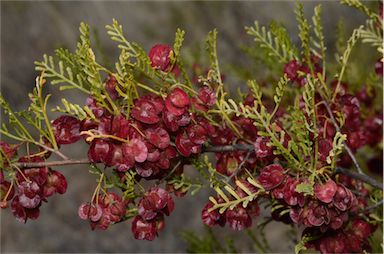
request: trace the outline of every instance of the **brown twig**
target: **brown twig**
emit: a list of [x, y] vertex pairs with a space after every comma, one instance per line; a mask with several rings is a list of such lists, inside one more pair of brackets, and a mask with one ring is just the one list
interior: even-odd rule
[[367, 175], [352, 171], [351, 170], [339, 167], [337, 167], [335, 172], [336, 174], [339, 173], [346, 175], [352, 178], [360, 180], [374, 187], [379, 189], [383, 189], [383, 184], [377, 181], [373, 178], [372, 178]]
[[211, 146], [204, 148], [204, 152], [226, 152], [243, 151], [252, 151], [254, 150], [254, 146], [250, 144], [235, 144], [233, 145], [215, 146]]
[[177, 163], [169, 173], [163, 178], [158, 181], [157, 180], [157, 184], [159, 184], [163, 181], [166, 180], [173, 175], [173, 174], [181, 164], [182, 162], [182, 160], [178, 161]]
[[33, 168], [46, 167], [60, 166], [71, 165], [84, 164], [88, 164], [92, 163], [88, 160], [90, 159], [85, 159], [73, 160], [70, 159], [66, 160], [59, 161], [39, 162], [19, 162], [12, 164], [15, 166], [21, 169]]
[[42, 148], [53, 153], [54, 153], [64, 160], [68, 160], [70, 159], [58, 150], [56, 150], [52, 148], [42, 144], [38, 142], [33, 142], [33, 144], [34, 144], [41, 147]]

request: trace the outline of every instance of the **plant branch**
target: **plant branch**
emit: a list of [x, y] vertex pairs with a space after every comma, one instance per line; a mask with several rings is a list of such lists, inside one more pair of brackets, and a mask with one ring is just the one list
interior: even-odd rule
[[[85, 158], [84, 159], [72, 160], [71, 159], [59, 161], [39, 162], [17, 162], [12, 165], [21, 169], [34, 168], [44, 167], [63, 166], [67, 165], [88, 164], [93, 163], [89, 159]], [[340, 173], [348, 176], [352, 178], [360, 180], [374, 187], [379, 189], [383, 189], [382, 184], [374, 179], [367, 175], [352, 171], [348, 169], [337, 167], [334, 174]], [[245, 144], [233, 144], [235, 145], [213, 146], [207, 147], [203, 150], [206, 152], [230, 152], [242, 150], [243, 151], [253, 151], [254, 147], [251, 145]]]
[[69, 160], [69, 158], [58, 150], [52, 148], [42, 144], [38, 142], [30, 142], [32, 143], [38, 146], [39, 146], [44, 149], [53, 153], [54, 153], [60, 157], [64, 160]]
[[19, 162], [12, 164], [15, 166], [21, 169], [34, 168], [45, 167], [60, 166], [71, 165], [84, 164], [88, 164], [93, 163], [88, 160], [89, 159], [85, 159], [73, 160], [70, 159], [66, 160], [59, 161], [41, 162]]
[[383, 205], [383, 201], [384, 201], [383, 199], [381, 200], [375, 204], [372, 205], [365, 208], [364, 211], [369, 211], [377, 208]]
[[246, 155], [244, 159], [242, 161], [238, 166], [236, 170], [231, 174], [227, 180], [227, 183], [229, 183], [233, 178], [239, 174], [242, 169], [243, 165], [245, 164], [252, 152], [252, 150], [249, 150]]
[[254, 150], [254, 146], [250, 144], [235, 144], [233, 145], [215, 146], [209, 146], [203, 149], [204, 152], [226, 152], [243, 151], [252, 151]]
[[382, 183], [379, 182], [372, 178], [367, 175], [355, 172], [345, 168], [337, 167], [335, 172], [336, 174], [339, 173], [346, 175], [354, 179], [357, 179], [366, 183], [374, 187], [379, 189], [383, 189], [383, 187]]
[[169, 173], [163, 178], [158, 181], [157, 184], [159, 184], [163, 181], [168, 179], [177, 169], [181, 164], [182, 160], [178, 161], [177, 163]]
[[[364, 174], [364, 173], [358, 163], [357, 160], [352, 151], [346, 143], [345, 141], [344, 143], [344, 147], [354, 164], [357, 170], [360, 174]], [[332, 122], [335, 127], [336, 131], [340, 132], [341, 134], [340, 128], [337, 123], [336, 121], [329, 105], [324, 99], [321, 103], [325, 106], [328, 113]]]

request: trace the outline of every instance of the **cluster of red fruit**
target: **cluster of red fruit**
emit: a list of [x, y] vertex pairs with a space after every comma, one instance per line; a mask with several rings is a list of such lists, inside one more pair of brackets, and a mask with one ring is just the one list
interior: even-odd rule
[[[75, 117], [67, 115], [61, 116], [51, 123], [57, 145], [73, 144], [83, 138], [89, 145], [88, 156], [90, 163], [100, 163], [113, 169], [123, 184], [127, 181], [126, 171], [137, 172], [135, 180], [166, 180], [170, 174], [181, 174], [189, 158], [203, 152], [203, 146], [208, 143], [215, 146], [252, 143], [255, 151], [216, 152], [216, 169], [218, 173], [232, 177], [236, 174], [237, 180], [250, 192], [278, 203], [280, 207], [271, 213], [275, 220], [298, 224], [306, 227], [305, 233], [316, 237], [320, 232], [323, 236], [310, 244], [324, 253], [336, 251], [362, 251], [367, 244], [365, 239], [372, 231], [369, 224], [358, 217], [356, 213], [367, 206], [366, 197], [367, 191], [360, 183], [339, 175], [336, 181], [327, 178], [325, 183], [315, 183], [313, 196], [297, 192], [297, 185], [308, 183], [306, 176], [294, 175], [282, 166], [286, 164], [282, 155], [276, 155], [268, 137], [260, 136], [252, 120], [241, 116], [229, 116], [239, 135], [225, 124], [213, 124], [204, 116], [216, 103], [216, 93], [212, 87], [204, 85], [191, 94], [186, 93], [194, 90], [182, 85], [169, 89], [166, 95], [145, 94], [135, 99], [128, 115], [124, 107], [119, 114], [113, 114], [103, 107], [92, 97], [87, 98], [86, 103], [96, 119], [87, 118], [81, 121]], [[174, 202], [170, 193], [181, 194], [168, 185], [168, 191], [156, 186], [149, 189], [139, 201], [129, 200], [106, 190], [102, 194], [98, 194], [88, 203], [81, 204], [78, 211], [79, 218], [90, 221], [92, 229], [107, 229], [111, 224], [126, 220], [128, 205], [132, 204], [138, 211], [132, 222], [132, 231], [136, 239], [152, 240], [164, 226], [164, 215], [169, 215], [174, 209]], [[67, 184], [63, 175], [47, 167], [19, 170], [12, 184], [4, 178], [2, 166], [0, 178], [2, 208], [13, 198], [11, 205], [14, 216], [24, 222], [29, 218], [38, 218], [40, 203], [56, 192], [61, 194], [65, 192]], [[366, 86], [354, 96], [348, 93], [348, 88], [345, 83], [334, 81], [331, 86], [339, 92], [329, 109], [334, 113], [341, 112], [345, 119], [340, 132], [347, 135], [347, 143], [353, 152], [365, 145], [375, 147], [382, 141], [382, 112], [372, 112], [361, 116], [362, 107], [369, 108], [375, 95]], [[252, 217], [258, 217], [260, 210], [257, 198], [244, 207], [240, 204], [224, 213], [212, 209], [214, 203], [208, 202], [202, 210], [202, 219], [205, 224], [225, 226], [226, 221], [233, 230], [241, 230], [252, 226]], [[336, 129], [319, 94], [315, 96], [317, 121], [319, 169], [327, 165], [327, 158], [332, 149]], [[166, 45], [155, 45], [148, 54], [153, 68], [159, 71], [177, 73], [178, 68], [173, 58], [174, 54], [172, 48]], [[305, 75], [311, 72], [307, 64], [294, 60], [285, 65], [284, 72], [292, 82], [303, 88], [307, 82]], [[110, 75], [104, 84], [109, 97], [115, 101], [122, 100], [116, 88], [122, 89], [114, 76]], [[283, 128], [280, 119], [286, 112], [281, 108], [274, 116], [272, 128], [285, 133], [282, 145], [288, 148], [291, 137]], [[241, 168], [256, 169], [256, 180], [264, 189], [259, 189], [242, 178]], [[42, 150], [42, 153], [20, 157], [19, 162], [44, 162], [51, 153]], [[12, 160], [17, 149], [1, 141], [0, 146], [7, 158]], [[320, 59], [312, 56], [311, 61], [315, 73], [322, 73]], [[337, 163], [342, 166], [351, 166], [349, 156], [345, 155]], [[255, 99], [249, 94], [242, 104], [253, 107]], [[237, 185], [235, 192], [241, 198], [250, 195]], [[268, 111], [273, 112], [272, 104], [267, 100], [265, 104]], [[351, 190], [356, 190], [366, 194], [356, 197]], [[223, 122], [220, 116], [213, 116], [214, 121]], [[361, 228], [360, 232], [351, 231], [351, 227]], [[349, 216], [353, 216], [353, 223], [347, 223]], [[219, 197], [215, 199], [220, 203], [226, 202]]]
[[[369, 245], [367, 239], [374, 230], [374, 226], [363, 220], [358, 217], [358, 213], [367, 207], [367, 203], [366, 199], [369, 193], [360, 181], [353, 180], [347, 176], [339, 175], [337, 184], [331, 178], [323, 184], [317, 183], [314, 187], [314, 197], [304, 195], [295, 191], [297, 184], [307, 180], [295, 180], [291, 177], [283, 174], [282, 168], [278, 165], [273, 165], [273, 170], [270, 165], [262, 171], [258, 180], [267, 191], [271, 186], [270, 193], [272, 198], [279, 200], [281, 206], [272, 213], [273, 218], [288, 224], [295, 223], [305, 227], [303, 235], [317, 239], [308, 243], [307, 247], [314, 247], [324, 253], [354, 253], [369, 249]], [[266, 170], [280, 179], [280, 183], [274, 179], [268, 179], [270, 174], [266, 174]], [[290, 207], [290, 213], [281, 213], [287, 206]], [[361, 194], [356, 197], [353, 192]], [[352, 215], [352, 222], [348, 219]]]
[[[349, 91], [349, 87], [347, 83], [333, 80], [330, 85], [336, 95], [328, 110], [323, 102], [323, 99], [317, 92], [315, 97], [316, 109], [316, 120], [318, 136], [318, 142], [319, 152], [318, 156], [321, 161], [325, 162], [328, 155], [332, 148], [333, 139], [336, 133], [336, 128], [333, 121], [329, 115], [329, 110], [336, 117], [341, 111], [343, 118], [342, 123], [341, 133], [347, 135], [346, 143], [353, 153], [356, 153], [358, 149], [366, 145], [376, 147], [382, 140], [383, 133], [382, 130], [383, 122], [382, 117], [382, 110], [378, 111], [371, 110], [371, 107], [376, 96], [374, 88], [365, 85], [353, 94]], [[310, 69], [304, 64], [300, 64], [297, 60], [293, 60], [284, 65], [284, 73], [294, 82], [303, 87], [306, 83], [306, 75], [310, 74]], [[348, 167], [352, 167], [352, 160], [345, 152], [338, 163], [339, 166]], [[317, 57], [312, 57], [311, 61], [314, 67], [315, 75], [323, 70], [318, 66], [319, 60]], [[378, 75], [383, 75], [382, 61], [380, 59], [375, 66], [375, 70]], [[304, 101], [301, 101], [301, 107], [304, 111]]]
[[144, 240], [153, 240], [159, 231], [163, 229], [165, 224], [164, 219], [164, 214], [168, 216], [174, 209], [174, 202], [170, 194], [165, 190], [156, 186], [151, 188], [139, 202], [138, 205], [138, 215], [133, 219], [132, 224], [132, 231], [136, 239]]
[[[92, 121], [88, 119], [81, 121], [71, 116], [61, 116], [52, 123], [56, 139], [59, 144], [69, 144], [78, 141], [82, 136], [90, 145], [88, 152], [88, 157], [91, 163], [102, 163], [108, 167], [112, 167], [124, 183], [125, 179], [124, 173], [129, 170], [134, 170], [140, 177], [148, 180], [164, 178], [174, 167], [178, 167], [180, 173], [187, 157], [201, 153], [203, 144], [207, 141], [209, 136], [214, 136], [215, 129], [199, 112], [206, 111], [216, 103], [216, 97], [214, 91], [207, 86], [202, 86], [193, 98], [182, 89], [178, 87], [171, 89], [167, 95], [163, 97], [152, 94], [143, 95], [136, 99], [128, 117], [122, 112], [118, 115], [113, 115], [103, 108], [91, 96], [85, 102], [97, 119]], [[168, 215], [173, 209], [173, 201], [167, 191], [154, 186], [138, 204], [139, 215], [132, 221], [132, 230], [137, 239], [153, 240], [160, 227], [155, 225], [163, 225], [163, 214]], [[83, 219], [90, 219], [92, 228], [106, 229], [110, 223], [115, 223], [124, 218], [123, 207], [127, 202], [113, 194], [114, 200], [120, 204], [121, 209], [115, 209], [118, 214], [111, 213], [105, 202], [106, 197], [99, 197], [100, 202], [95, 201], [81, 205], [79, 209], [79, 216]], [[172, 71], [171, 62], [172, 50], [166, 45], [155, 45], [149, 54], [154, 68], [163, 71]], [[116, 89], [118, 83], [114, 76], [109, 76], [105, 83], [106, 90], [112, 99], [119, 101], [120, 97]]]
[[[304, 62], [300, 62], [296, 60], [292, 60], [285, 64], [284, 68], [284, 72], [291, 81], [297, 85], [303, 87], [307, 83], [306, 76], [307, 74], [311, 73], [311, 71], [307, 64]], [[321, 59], [315, 55], [311, 55], [310, 61], [314, 69], [314, 74], [317, 75], [317, 73], [322, 73], [323, 71], [322, 67], [321, 66]]]
[[[40, 211], [39, 208], [43, 201], [47, 203], [47, 198], [51, 196], [55, 193], [64, 194], [67, 188], [67, 182], [65, 177], [59, 172], [47, 167], [41, 167], [22, 170], [24, 171], [18, 170], [14, 177], [16, 178], [12, 183], [6, 180], [2, 168], [0, 172], [0, 194], [1, 208], [6, 208], [8, 205], [7, 201], [11, 201], [11, 209], [13, 214], [18, 221], [25, 223], [29, 219], [38, 219]], [[1, 141], [0, 144], [0, 149], [3, 151], [7, 161], [14, 159], [17, 154], [17, 147], [13, 146]], [[29, 156], [23, 156], [18, 159], [18, 162], [43, 162], [50, 154], [45, 152]], [[8, 167], [7, 162], [1, 168]]]
[[[324, 253], [331, 252], [333, 247], [337, 248], [332, 237], [336, 235], [340, 241], [354, 241], [353, 247], [348, 247], [346, 243], [342, 252], [361, 251], [366, 248], [368, 233], [362, 238], [353, 233], [350, 229], [349, 216], [368, 227], [372, 226], [357, 216], [358, 212], [364, 210], [367, 206], [367, 201], [368, 190], [363, 187], [361, 182], [355, 180], [353, 184], [347, 184], [352, 180], [345, 176], [339, 176], [337, 184], [332, 178], [323, 183], [316, 183], [314, 189], [314, 196], [306, 196], [302, 193], [297, 192], [296, 187], [300, 184], [308, 183], [308, 179], [290, 175], [280, 164], [276, 164], [276, 158], [284, 165], [284, 158], [273, 154], [273, 148], [269, 145], [270, 139], [257, 135], [257, 129], [248, 118], [232, 117], [233, 122], [241, 127], [240, 132], [254, 143], [255, 152], [247, 156], [247, 161], [243, 164], [247, 168], [254, 168], [263, 165], [257, 178], [259, 184], [264, 187], [265, 195], [258, 195], [275, 201], [280, 205], [272, 211], [272, 217], [276, 220], [290, 224], [295, 223], [303, 226], [314, 236], [323, 235], [323, 240], [319, 240], [312, 246]], [[369, 109], [375, 97], [374, 91], [365, 86], [354, 95], [348, 93], [348, 87], [346, 83], [340, 82], [337, 95], [334, 102], [330, 106], [330, 112], [336, 116], [341, 111], [344, 117], [344, 124], [341, 129], [342, 134], [347, 134], [347, 144], [353, 153], [362, 147], [366, 145], [376, 148], [382, 140], [382, 112], [375, 112]], [[239, 230], [249, 227], [252, 223], [251, 215], [256, 215], [253, 211], [257, 200], [253, 200], [246, 209], [240, 205], [221, 214], [216, 210], [212, 210], [213, 203], [207, 203], [202, 212], [202, 218], [204, 223], [210, 226], [217, 225], [224, 226], [227, 220], [231, 228]], [[316, 94], [315, 100], [316, 108], [318, 139], [318, 169], [326, 166], [329, 154], [333, 147], [333, 140], [336, 133], [336, 128], [320, 95]], [[216, 171], [230, 176], [244, 160], [246, 153], [241, 151], [227, 153], [217, 153]], [[294, 60], [285, 65], [284, 71], [292, 82], [304, 87], [307, 81], [305, 76], [311, 72], [306, 65]], [[221, 134], [221, 140], [218, 144], [231, 144], [235, 139], [235, 134], [227, 127]], [[338, 166], [351, 167], [352, 163], [349, 154], [343, 154], [337, 162]], [[318, 58], [313, 57], [311, 60], [317, 74], [322, 72]], [[278, 119], [285, 114], [284, 109], [276, 113], [275, 124], [282, 130]], [[253, 194], [259, 190], [244, 180], [240, 180]], [[287, 148], [291, 138], [286, 131], [282, 145]], [[243, 103], [253, 107], [254, 100], [253, 96], [248, 96]], [[336, 90], [338, 81], [331, 82], [332, 89]], [[366, 193], [356, 197], [352, 191], [356, 191]], [[235, 192], [241, 197], [242, 190], [237, 187]], [[218, 196], [216, 200], [219, 204], [225, 202]], [[267, 110], [272, 110], [266, 102]], [[303, 111], [305, 104], [301, 104]]]
[[[362, 183], [344, 175], [339, 175], [337, 184], [330, 180], [322, 186], [315, 189], [316, 196], [322, 197], [323, 200], [328, 201], [332, 196], [332, 201], [328, 203], [328, 207], [334, 206], [340, 212], [349, 210], [351, 218], [349, 221], [347, 215], [343, 215], [336, 224], [337, 225], [344, 224], [336, 230], [333, 230], [335, 225], [330, 224], [330, 228], [326, 232], [320, 227], [320, 233], [318, 228], [308, 228], [303, 233], [303, 235], [312, 236], [322, 236], [308, 243], [308, 247], [314, 247], [324, 253], [360, 253], [365, 250], [370, 252], [370, 246], [368, 242], [368, 237], [374, 232], [378, 225], [369, 224], [365, 219], [369, 215], [369, 211], [364, 209], [368, 207], [367, 200], [369, 194], [369, 190], [365, 188]], [[359, 218], [358, 214], [360, 214], [363, 213], [363, 217]], [[359, 193], [356, 196], [352, 193]], [[345, 222], [340, 222], [342, 218]], [[331, 212], [331, 218], [334, 216]], [[334, 191], [336, 185], [336, 191]]]
[[110, 224], [116, 223], [122, 221], [126, 213], [127, 203], [128, 205], [128, 200], [122, 200], [122, 198], [116, 194], [111, 192], [103, 195], [98, 195], [97, 200], [91, 203], [85, 203], [81, 204], [78, 210], [78, 214], [81, 219], [85, 220], [89, 220], [92, 230], [97, 229], [106, 230]]
[[320, 232], [314, 233], [310, 233], [309, 230], [305, 231], [304, 234], [315, 235], [321, 235], [321, 237], [315, 240], [309, 242], [305, 245], [309, 248], [314, 248], [322, 253], [361, 253], [365, 251], [371, 252], [371, 248], [368, 242], [368, 237], [371, 236], [375, 229], [372, 225], [363, 220], [357, 218], [352, 220], [346, 227], [341, 230], [335, 231], [329, 231], [320, 234]]

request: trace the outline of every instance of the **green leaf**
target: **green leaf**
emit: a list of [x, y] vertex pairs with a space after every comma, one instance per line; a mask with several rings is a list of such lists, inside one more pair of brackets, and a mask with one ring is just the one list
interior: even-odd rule
[[296, 244], [295, 249], [295, 254], [299, 254], [301, 251], [306, 250], [307, 250], [307, 247], [305, 246], [307, 242], [311, 240], [312, 239], [306, 236], [304, 236], [300, 241], [300, 242]]
[[325, 63], [326, 53], [325, 40], [323, 32], [323, 28], [321, 24], [321, 5], [317, 5], [314, 9], [314, 16], [312, 17], [312, 21], [314, 26], [314, 30], [317, 40], [318, 41], [312, 40], [312, 42], [315, 47], [319, 49], [320, 50], [320, 54], [316, 54], [321, 58], [322, 62], [323, 74], [324, 77], [326, 69]]
[[307, 19], [306, 20], [305, 16], [302, 3], [297, 2], [295, 12], [299, 30], [299, 37], [301, 41], [301, 47], [302, 53], [306, 60], [310, 60], [310, 26]]
[[360, 30], [360, 36], [363, 43], [365, 43], [369, 44], [373, 47], [377, 48], [377, 50], [380, 54], [384, 54], [383, 45], [383, 43], [382, 28], [378, 26], [376, 22], [373, 20], [368, 20], [367, 19], [365, 28]]
[[176, 59], [178, 59], [180, 55], [180, 50], [182, 46], [184, 40], [185, 32], [185, 31], [178, 28], [176, 31], [174, 44], [173, 45], [173, 50], [175, 58]]
[[186, 82], [187, 85], [191, 87], [193, 85], [192, 84], [185, 68], [184, 67], [184, 63], [181, 57], [181, 53], [180, 51], [184, 40], [185, 32], [185, 31], [178, 28], [176, 31], [174, 44], [173, 45], [174, 59], [175, 65], [176, 63], [181, 72], [185, 82]]
[[221, 76], [218, 62], [217, 49], [217, 30], [215, 29], [211, 31], [210, 31], [206, 40], [206, 44], [207, 46], [206, 48], [209, 56], [210, 64], [211, 75], [214, 81], [219, 84], [222, 84]]
[[313, 184], [311, 183], [301, 183], [297, 185], [295, 191], [299, 193], [304, 193], [304, 195], [313, 195]]
[[286, 29], [282, 26], [275, 23], [271, 23], [270, 27], [270, 31], [267, 31], [266, 27], [262, 26], [260, 29], [259, 23], [256, 21], [253, 27], [245, 27], [246, 33], [254, 37], [254, 41], [262, 48], [268, 50], [268, 56], [276, 58], [280, 63], [285, 63], [293, 59], [297, 59], [297, 49], [292, 43], [287, 33]]
[[339, 132], [337, 132], [334, 137], [333, 142], [332, 150], [329, 153], [326, 160], [329, 165], [330, 163], [333, 170], [335, 167], [335, 163], [337, 156], [341, 154], [344, 148], [344, 142], [345, 142], [347, 137], [346, 134], [342, 134]]
[[43, 55], [43, 61], [39, 62], [38, 60], [34, 62], [36, 71], [42, 72], [44, 77], [50, 79], [52, 85], [59, 84], [67, 84], [66, 89], [70, 88], [79, 90], [87, 94], [90, 94], [90, 91], [83, 85], [84, 77], [82, 76], [77, 76], [77, 81], [73, 76], [73, 72], [71, 68], [67, 66], [66, 71], [62, 68], [64, 62], [60, 61], [56, 65], [52, 56]]

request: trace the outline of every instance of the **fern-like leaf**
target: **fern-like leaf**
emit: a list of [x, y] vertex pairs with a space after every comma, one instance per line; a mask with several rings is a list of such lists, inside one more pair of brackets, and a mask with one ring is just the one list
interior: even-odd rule
[[234, 188], [231, 185], [227, 184], [224, 187], [225, 192], [220, 188], [216, 186], [215, 190], [218, 195], [223, 201], [219, 203], [212, 195], [209, 199], [213, 204], [213, 207], [208, 211], [212, 211], [218, 209], [220, 214], [224, 213], [228, 209], [234, 209], [238, 205], [242, 205], [242, 207], [246, 208], [250, 202], [254, 200], [260, 193], [264, 192], [264, 188], [259, 184], [252, 178], [248, 176], [247, 180], [250, 184], [259, 189], [257, 192], [253, 192], [249, 189], [243, 184], [239, 181], [235, 182], [238, 187], [244, 191], [248, 195], [241, 197], [236, 193]]
[[314, 16], [312, 17], [313, 27], [314, 25], [314, 30], [317, 40], [311, 40], [314, 46], [320, 50], [320, 54], [316, 54], [321, 58], [322, 62], [322, 68], [323, 70], [322, 77], [325, 77], [326, 68], [325, 63], [326, 65], [325, 57], [326, 59], [326, 51], [325, 40], [323, 32], [323, 28], [321, 24], [321, 5], [317, 5], [314, 9]]
[[77, 89], [87, 94], [90, 94], [89, 88], [85, 87], [83, 77], [79, 74], [75, 76], [72, 70], [68, 65], [65, 69], [64, 64], [61, 60], [56, 64], [52, 56], [47, 56], [45, 53], [43, 56], [43, 61], [39, 62], [40, 61], [35, 61], [35, 70], [41, 72], [45, 78], [51, 78], [51, 85], [61, 84], [60, 87], [61, 90], [72, 89]]
[[307, 19], [306, 18], [304, 13], [303, 6], [301, 3], [297, 3], [295, 11], [296, 17], [298, 23], [299, 33], [299, 37], [301, 41], [301, 47], [302, 53], [304, 57], [307, 61], [310, 66], [310, 60], [309, 62], [311, 49], [310, 48], [310, 26]]
[[272, 25], [271, 31], [267, 31], [265, 26], [260, 27], [258, 22], [255, 22], [253, 27], [245, 27], [246, 33], [254, 37], [254, 41], [269, 52], [268, 54], [269, 56], [277, 58], [279, 62], [284, 63], [288, 62], [290, 60], [298, 58], [297, 54], [297, 50], [290, 41], [285, 29], [282, 27], [277, 27], [277, 25]]
[[63, 105], [63, 108], [58, 106], [54, 109], [51, 111], [55, 111], [67, 114], [74, 116], [80, 120], [82, 120], [86, 118], [89, 118], [95, 121], [97, 121], [97, 120], [91, 109], [87, 106], [82, 107], [77, 104], [74, 104], [69, 102], [65, 99], [63, 98], [61, 101]]
[[382, 28], [378, 27], [374, 20], [366, 20], [366, 24], [365, 28], [360, 30], [360, 36], [363, 43], [365, 43], [369, 44], [374, 47], [376, 47], [379, 53], [384, 54], [383, 45], [383, 39]]

